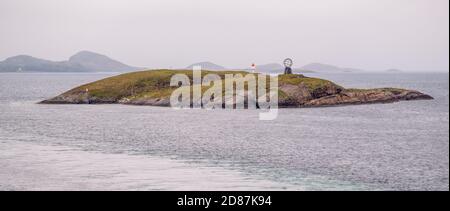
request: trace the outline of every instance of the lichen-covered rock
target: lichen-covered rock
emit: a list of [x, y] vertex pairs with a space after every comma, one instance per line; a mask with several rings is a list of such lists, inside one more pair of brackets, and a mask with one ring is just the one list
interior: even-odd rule
[[388, 103], [395, 102], [403, 100], [428, 100], [433, 99], [431, 96], [415, 91], [401, 89], [386, 88], [382, 89], [358, 90], [355, 89], [351, 90], [346, 90], [340, 93], [312, 100], [304, 105], [310, 107], [327, 106], [344, 105], [361, 104], [382, 103]]

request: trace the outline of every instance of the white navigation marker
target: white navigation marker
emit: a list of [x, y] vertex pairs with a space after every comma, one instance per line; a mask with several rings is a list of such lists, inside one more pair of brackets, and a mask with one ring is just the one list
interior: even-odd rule
[[252, 72], [255, 73], [256, 73], [256, 65], [254, 62], [251, 66]]

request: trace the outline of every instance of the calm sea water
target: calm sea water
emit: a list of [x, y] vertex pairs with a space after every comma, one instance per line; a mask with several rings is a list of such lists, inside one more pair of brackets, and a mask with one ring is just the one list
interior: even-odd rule
[[75, 86], [107, 77], [112, 74], [47, 74], [0, 74], [0, 190], [448, 190], [449, 184], [449, 74], [332, 74], [310, 75], [329, 79], [346, 87], [364, 88], [377, 87], [397, 87], [415, 89], [432, 95], [436, 100], [341, 107], [280, 110], [278, 119], [271, 121], [258, 121], [258, 111], [244, 110], [229, 111], [175, 110], [168, 108], [109, 105], [37, 105], [38, 101], [57, 95]]

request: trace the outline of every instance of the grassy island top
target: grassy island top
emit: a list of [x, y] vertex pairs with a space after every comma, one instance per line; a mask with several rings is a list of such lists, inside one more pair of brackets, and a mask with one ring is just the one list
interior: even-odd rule
[[[149, 70], [147, 71], [133, 72], [107, 78], [75, 88], [65, 93], [66, 94], [79, 94], [84, 93], [89, 89], [89, 95], [96, 98], [109, 99], [106, 101], [116, 101], [125, 98], [131, 99], [144, 97], [147, 98], [166, 98], [170, 96], [173, 90], [174, 90], [178, 87], [171, 87], [170, 84], [171, 77], [176, 74], [186, 74], [190, 79], [192, 84], [192, 77], [193, 72], [190, 70]], [[285, 84], [294, 85], [303, 84], [311, 90], [317, 89], [334, 83], [321, 79], [305, 77], [301, 75], [279, 75], [279, 87]], [[202, 71], [202, 77], [208, 74], [217, 74], [224, 80], [226, 74], [241, 74], [244, 76], [248, 74], [254, 74], [243, 71]], [[283, 96], [282, 92], [279, 96]]]

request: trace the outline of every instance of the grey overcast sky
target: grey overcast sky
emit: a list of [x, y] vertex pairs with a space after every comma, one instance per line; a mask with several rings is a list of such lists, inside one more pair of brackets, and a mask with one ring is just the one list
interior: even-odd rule
[[19, 54], [25, 54], [52, 60], [64, 60], [79, 50], [88, 50], [101, 53], [131, 65], [155, 68], [170, 67], [184, 67], [195, 62], [210, 61], [229, 67], [247, 67], [253, 62], [259, 64], [264, 63], [279, 62], [286, 57], [293, 57], [297, 67], [312, 62], [326, 63], [346, 67], [352, 67], [370, 70], [382, 70], [392, 68], [414, 71], [449, 71], [449, 0], [443, 0], [38, 0], [0, 0], [0, 60]]

